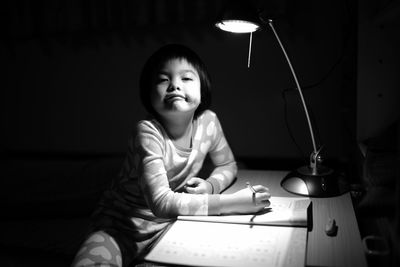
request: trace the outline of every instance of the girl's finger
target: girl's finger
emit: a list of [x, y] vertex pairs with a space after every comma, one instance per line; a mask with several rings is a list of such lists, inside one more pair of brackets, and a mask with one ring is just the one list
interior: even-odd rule
[[190, 187], [188, 186], [185, 188], [188, 193], [195, 194], [196, 192], [196, 188], [194, 187]]
[[266, 192], [262, 192], [264, 193], [259, 193], [253, 194], [253, 202], [254, 202], [258, 205], [263, 205], [264, 207], [268, 200], [269, 203], [270, 194]]
[[261, 205], [262, 205], [266, 208], [270, 206], [270, 204], [271, 204], [269, 200], [263, 200], [261, 201]]
[[253, 188], [254, 188], [256, 192], [269, 192], [269, 189], [266, 187], [262, 185], [254, 185]]
[[186, 183], [188, 185], [196, 185], [200, 183], [202, 181], [198, 181], [202, 179], [195, 177], [193, 177], [189, 179]]
[[264, 200], [268, 200], [271, 196], [269, 192], [258, 192], [257, 194], [259, 199]]

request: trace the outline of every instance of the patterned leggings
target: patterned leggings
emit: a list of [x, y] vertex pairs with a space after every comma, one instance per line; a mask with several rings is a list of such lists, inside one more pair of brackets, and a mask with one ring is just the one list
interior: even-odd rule
[[91, 266], [114, 267], [122, 267], [122, 260], [120, 248], [113, 238], [110, 235], [103, 231], [98, 231], [91, 234], [88, 238], [82, 245], [75, 258], [71, 266], [74, 267], [87, 267]]

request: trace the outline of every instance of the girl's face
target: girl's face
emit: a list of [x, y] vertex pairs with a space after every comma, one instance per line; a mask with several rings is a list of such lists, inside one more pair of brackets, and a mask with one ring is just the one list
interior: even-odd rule
[[156, 112], [161, 116], [180, 113], [194, 113], [201, 101], [201, 84], [199, 75], [195, 68], [184, 59], [173, 59], [163, 64], [157, 73], [156, 71], [151, 96], [151, 103]]

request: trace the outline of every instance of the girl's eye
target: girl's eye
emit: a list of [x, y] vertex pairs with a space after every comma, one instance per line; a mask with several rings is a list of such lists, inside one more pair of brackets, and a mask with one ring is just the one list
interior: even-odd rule
[[182, 80], [185, 81], [191, 81], [194, 80], [190, 77], [183, 77]]
[[157, 79], [157, 83], [161, 83], [169, 81], [168, 80], [168, 78], [162, 77], [158, 77]]

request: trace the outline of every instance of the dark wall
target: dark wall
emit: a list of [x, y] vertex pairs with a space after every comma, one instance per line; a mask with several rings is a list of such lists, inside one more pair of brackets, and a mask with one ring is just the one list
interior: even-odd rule
[[363, 2], [359, 2], [358, 61], [357, 67], [358, 71], [357, 114], [357, 137], [360, 142], [377, 136], [381, 134], [394, 124], [398, 123], [400, 116], [400, 78], [399, 74], [400, 70], [400, 53], [399, 49], [400, 43], [400, 5], [399, 1], [376, 1]]
[[[307, 157], [312, 148], [304, 114], [297, 93], [289, 88], [294, 88], [294, 83], [282, 53], [270, 29], [253, 34], [251, 66], [247, 69], [247, 59], [249, 35], [233, 35], [220, 32], [212, 26], [224, 1], [73, 1], [54, 1], [8, 1], [1, 45], [1, 64], [3, 68], [1, 107], [1, 150], [57, 150], [111, 152], [123, 153], [134, 122], [146, 116], [138, 98], [138, 78], [142, 65], [150, 54], [162, 44], [176, 42], [187, 44], [200, 54], [208, 67], [213, 81], [213, 107], [222, 121], [225, 132], [236, 156], [262, 157], [283, 159]], [[291, 58], [308, 102], [320, 144], [325, 144], [327, 156], [336, 159], [347, 159], [347, 145], [354, 135], [355, 75], [356, 56], [353, 49], [355, 44], [354, 4], [352, 0], [308, 1], [285, 0], [275, 2], [277, 17], [275, 26]], [[289, 134], [287, 125], [289, 126], [303, 153], [299, 151]], [[260, 7], [272, 4], [266, 1], [252, 1]], [[283, 91], [287, 102], [287, 124], [285, 122], [285, 104]]]

